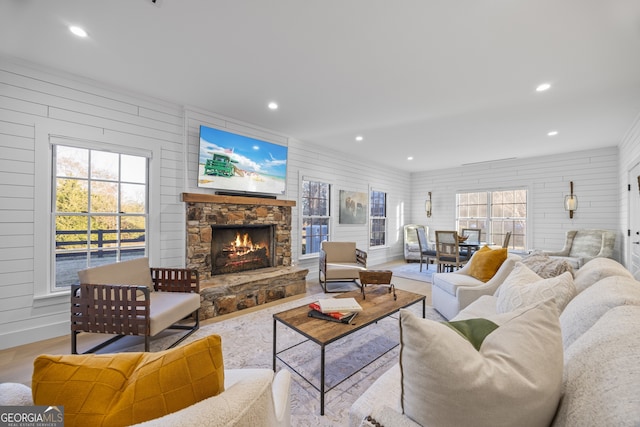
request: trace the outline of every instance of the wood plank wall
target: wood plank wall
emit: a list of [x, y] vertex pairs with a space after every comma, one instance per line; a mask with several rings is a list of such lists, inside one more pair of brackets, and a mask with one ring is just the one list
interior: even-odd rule
[[[40, 69], [36, 66], [0, 58], [0, 338], [2, 348], [69, 333], [69, 294], [53, 298], [37, 298], [47, 286], [48, 273], [40, 257], [48, 242], [48, 237], [39, 234], [48, 221], [47, 203], [49, 184], [42, 185], [38, 177], [48, 177], [49, 171], [43, 170], [37, 159], [48, 156], [48, 133], [77, 138], [139, 147], [155, 154], [151, 161], [160, 185], [152, 184], [151, 196], [158, 209], [154, 209], [150, 222], [156, 225], [156, 235], [148, 237], [154, 241], [154, 263], [166, 266], [181, 266], [184, 262], [184, 211], [180, 196], [183, 189], [183, 109], [175, 105], [111, 89], [97, 83]], [[44, 213], [38, 210], [38, 204], [44, 205]]]
[[[41, 231], [49, 216], [40, 216], [39, 204], [48, 192], [47, 184], [42, 184], [42, 172], [35, 168], [46, 149], [38, 136], [45, 129], [60, 135], [74, 134], [98, 141], [112, 141], [153, 151], [152, 167], [159, 178], [151, 183], [151, 191], [157, 207], [150, 215], [153, 263], [165, 266], [182, 266], [185, 258], [184, 203], [179, 199], [182, 192], [208, 192], [196, 187], [198, 128], [200, 124], [238, 131], [289, 147], [287, 194], [281, 198], [297, 201], [293, 211], [293, 257], [299, 265], [310, 269], [310, 277], [317, 277], [317, 257], [300, 257], [300, 184], [303, 177], [328, 182], [332, 185], [332, 241], [356, 241], [359, 247], [368, 250], [368, 225], [338, 225], [338, 190], [367, 192], [371, 189], [388, 192], [388, 247], [369, 251], [369, 263], [373, 266], [402, 256], [402, 225], [408, 223], [428, 224], [432, 230], [454, 226], [455, 192], [517, 186], [529, 188], [531, 213], [528, 224], [533, 235], [531, 247], [561, 247], [564, 231], [577, 227], [626, 228], [626, 209], [620, 183], [631, 160], [640, 158], [640, 125], [636, 122], [623, 141], [620, 153], [614, 140], [611, 148], [412, 174], [381, 163], [378, 167], [275, 132], [232, 119], [113, 88], [103, 84], [0, 58], [0, 349], [68, 333], [69, 298], [40, 299], [36, 291], [47, 285], [38, 262], [42, 257]], [[573, 221], [562, 208], [562, 200], [572, 179], [581, 204]], [[434, 215], [428, 220], [423, 211], [427, 191], [433, 192]]]
[[[566, 230], [585, 228], [599, 228], [617, 230], [621, 236], [619, 206], [618, 147], [607, 148], [522, 159], [484, 163], [444, 170], [437, 170], [412, 174], [412, 192], [423, 197], [413, 199], [411, 217], [415, 223], [429, 225], [431, 235], [435, 229], [453, 229], [455, 225], [456, 193], [466, 191], [480, 191], [519, 188], [528, 189], [528, 214], [527, 223], [529, 235], [527, 249], [562, 249]], [[564, 197], [569, 191], [569, 181], [574, 181], [574, 192], [578, 197], [578, 209], [571, 220], [563, 207]], [[424, 200], [428, 191], [432, 191], [433, 215], [428, 220], [423, 212]]]
[[624, 136], [620, 145], [620, 162], [618, 170], [621, 189], [618, 202], [619, 206], [619, 218], [623, 234], [623, 242], [621, 242], [624, 264], [629, 266], [630, 260], [629, 254], [630, 252], [630, 243], [631, 239], [628, 237], [626, 232], [629, 226], [629, 192], [627, 191], [629, 180], [628, 172], [640, 162], [640, 114], [634, 122], [627, 133]]

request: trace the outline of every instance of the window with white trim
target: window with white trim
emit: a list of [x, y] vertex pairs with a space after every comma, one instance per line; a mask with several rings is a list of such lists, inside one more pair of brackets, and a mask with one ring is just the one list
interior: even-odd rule
[[387, 212], [386, 193], [384, 192], [372, 190], [370, 194], [370, 247], [382, 246], [386, 246], [386, 238]]
[[114, 262], [147, 256], [148, 201], [148, 161], [147, 157], [62, 144], [52, 144], [52, 226], [53, 250], [52, 275], [53, 289], [61, 290], [76, 282], [78, 270]]
[[329, 240], [330, 224], [330, 202], [331, 188], [330, 184], [323, 182], [303, 179], [301, 196], [302, 214], [301, 247], [301, 254], [304, 255], [319, 253], [321, 242], [325, 240]]
[[457, 213], [456, 224], [459, 232], [464, 228], [476, 228], [481, 230], [481, 240], [501, 246], [507, 232], [511, 232], [511, 236], [508, 249], [525, 250], [527, 246], [527, 189], [511, 189], [504, 190], [460, 193], [456, 194], [457, 204]]

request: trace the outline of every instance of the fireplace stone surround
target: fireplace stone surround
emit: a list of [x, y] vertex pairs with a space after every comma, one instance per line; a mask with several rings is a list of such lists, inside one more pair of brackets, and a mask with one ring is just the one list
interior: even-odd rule
[[[186, 203], [186, 267], [198, 270], [200, 277], [200, 288], [201, 302], [200, 319], [207, 319], [306, 292], [306, 276], [309, 270], [291, 266], [291, 207], [295, 205], [295, 201], [237, 196], [227, 196], [193, 193], [182, 193], [182, 201]], [[227, 274], [212, 275], [211, 245], [212, 241], [212, 225], [274, 225], [274, 245], [275, 250], [272, 267]]]

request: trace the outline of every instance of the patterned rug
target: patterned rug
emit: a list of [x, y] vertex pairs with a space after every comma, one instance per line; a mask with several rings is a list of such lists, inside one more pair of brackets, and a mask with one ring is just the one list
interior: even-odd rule
[[395, 276], [401, 277], [424, 282], [432, 283], [432, 276], [436, 271], [436, 265], [432, 264], [423, 264], [422, 268], [422, 272], [420, 272], [420, 262], [410, 262], [391, 268], [391, 270]]
[[[397, 315], [372, 325], [326, 347], [326, 379], [327, 389], [341, 382], [325, 395], [325, 416], [320, 416], [320, 396], [318, 391], [298, 375], [292, 372], [291, 400], [292, 412], [292, 426], [348, 426], [348, 410], [355, 401], [376, 379], [397, 362], [399, 347], [394, 347], [400, 342]], [[267, 308], [202, 327], [184, 342], [188, 342], [212, 334], [221, 335], [225, 368], [272, 368], [273, 334], [273, 314], [315, 301], [319, 298], [326, 298], [325, 294], [317, 294]], [[312, 342], [305, 342], [281, 355], [287, 363], [308, 378], [315, 386], [319, 388], [320, 356], [320, 347]], [[278, 322], [276, 327], [278, 351], [303, 341], [301, 336]], [[152, 351], [163, 348], [176, 339], [174, 335], [153, 340]], [[435, 320], [445, 320], [434, 310], [427, 305], [426, 317]], [[419, 303], [409, 308], [420, 315], [423, 305]], [[278, 360], [277, 370], [290, 368]], [[387, 351], [388, 352], [376, 360], [371, 359]], [[357, 370], [368, 363], [364, 369]]]

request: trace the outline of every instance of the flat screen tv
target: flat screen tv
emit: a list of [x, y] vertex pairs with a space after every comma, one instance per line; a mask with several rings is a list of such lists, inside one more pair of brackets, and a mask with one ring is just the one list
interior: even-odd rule
[[270, 195], [280, 195], [285, 194], [286, 184], [286, 168], [288, 147], [205, 126], [200, 126], [198, 181], [199, 187], [216, 189], [231, 193], [252, 193]]

